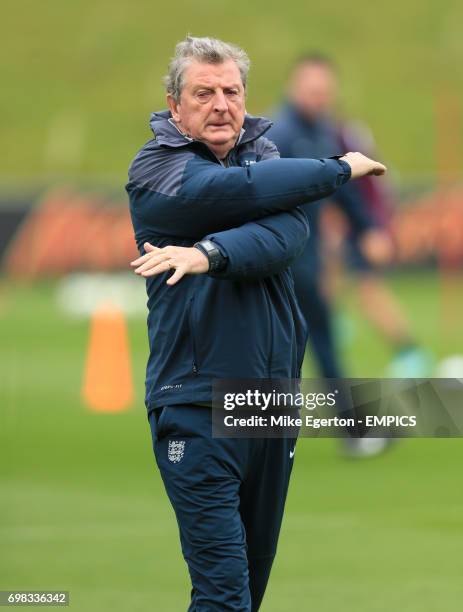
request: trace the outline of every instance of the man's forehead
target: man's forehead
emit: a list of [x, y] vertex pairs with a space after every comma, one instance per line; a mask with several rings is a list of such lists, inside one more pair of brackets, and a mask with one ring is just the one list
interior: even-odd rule
[[206, 63], [196, 61], [192, 61], [190, 65], [185, 69], [184, 78], [185, 85], [192, 87], [199, 85], [218, 86], [216, 85], [227, 86], [242, 86], [241, 74], [237, 65], [234, 61], [230, 59], [218, 64]]

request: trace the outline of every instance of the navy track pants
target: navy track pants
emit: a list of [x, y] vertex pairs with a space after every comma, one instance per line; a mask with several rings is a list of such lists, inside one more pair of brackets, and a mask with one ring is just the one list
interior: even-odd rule
[[153, 410], [148, 414], [156, 460], [168, 495], [177, 518], [183, 555], [187, 563], [192, 583], [191, 603], [188, 612], [254, 612], [259, 610], [275, 555], [293, 461], [296, 439], [221, 439], [212, 437], [211, 408], [190, 405], [186, 406], [170, 406]]

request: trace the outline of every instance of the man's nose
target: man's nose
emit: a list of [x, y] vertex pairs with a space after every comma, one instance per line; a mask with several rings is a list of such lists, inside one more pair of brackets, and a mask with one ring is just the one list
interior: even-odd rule
[[214, 111], [219, 112], [226, 112], [228, 109], [228, 103], [226, 97], [223, 92], [224, 91], [216, 91], [214, 98]]

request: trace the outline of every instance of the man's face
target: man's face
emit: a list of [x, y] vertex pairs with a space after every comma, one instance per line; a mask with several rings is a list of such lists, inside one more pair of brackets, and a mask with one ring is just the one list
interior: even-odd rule
[[168, 95], [168, 102], [173, 118], [180, 129], [194, 139], [204, 142], [218, 157], [224, 157], [234, 145], [239, 135], [244, 122], [245, 110], [245, 94], [239, 69], [232, 59], [219, 64], [202, 63], [194, 61], [188, 66], [183, 75], [183, 87], [178, 104]]
[[289, 98], [299, 109], [305, 115], [312, 118], [332, 111], [336, 101], [337, 93], [337, 88], [336, 77], [332, 69], [328, 65], [313, 63], [303, 63], [295, 68], [289, 86]]

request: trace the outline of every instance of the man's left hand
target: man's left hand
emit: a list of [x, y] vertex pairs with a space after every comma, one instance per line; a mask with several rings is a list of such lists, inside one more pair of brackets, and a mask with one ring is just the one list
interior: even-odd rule
[[194, 247], [185, 247], [169, 246], [162, 248], [155, 247], [148, 242], [144, 243], [145, 254], [131, 262], [131, 266], [135, 268], [134, 272], [144, 277], [148, 277], [165, 272], [171, 269], [175, 270], [173, 274], [166, 282], [169, 285], [174, 285], [186, 274], [195, 274], [206, 273], [209, 268], [209, 262], [207, 257], [198, 249]]

